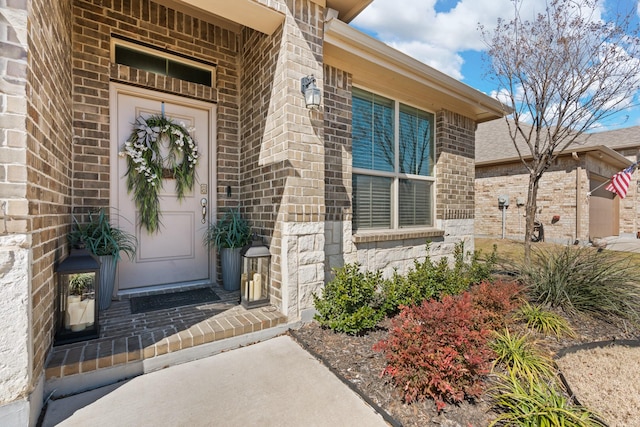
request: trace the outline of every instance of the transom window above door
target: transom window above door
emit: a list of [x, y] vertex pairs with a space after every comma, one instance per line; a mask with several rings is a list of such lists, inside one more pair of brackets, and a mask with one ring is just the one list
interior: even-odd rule
[[353, 210], [353, 230], [383, 230], [415, 227], [433, 227], [434, 158], [435, 154], [434, 141], [434, 118], [433, 114], [399, 102], [355, 87], [352, 93]]
[[209, 64], [166, 52], [146, 45], [113, 37], [112, 39], [111, 60], [115, 63], [174, 78], [211, 87], [215, 87], [215, 65]]

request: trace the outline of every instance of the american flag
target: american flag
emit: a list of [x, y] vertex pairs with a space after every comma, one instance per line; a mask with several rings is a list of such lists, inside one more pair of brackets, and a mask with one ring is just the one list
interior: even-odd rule
[[616, 193], [621, 199], [624, 199], [627, 193], [631, 180], [631, 175], [636, 165], [635, 163], [624, 170], [615, 174], [611, 179], [611, 181], [606, 188], [606, 190]]

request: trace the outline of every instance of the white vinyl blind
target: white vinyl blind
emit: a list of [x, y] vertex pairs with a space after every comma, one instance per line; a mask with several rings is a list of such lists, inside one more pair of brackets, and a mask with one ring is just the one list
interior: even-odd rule
[[353, 200], [354, 212], [359, 212], [354, 217], [353, 227], [356, 229], [365, 229], [390, 228], [391, 224], [391, 190], [393, 181], [392, 178], [363, 175], [353, 175]]

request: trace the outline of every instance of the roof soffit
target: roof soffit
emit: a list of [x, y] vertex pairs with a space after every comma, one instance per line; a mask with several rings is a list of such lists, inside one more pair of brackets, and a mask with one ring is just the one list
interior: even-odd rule
[[339, 12], [338, 18], [342, 21], [348, 23], [350, 22], [362, 12], [373, 0], [326, 0], [326, 5], [327, 7], [335, 10]]
[[255, 0], [156, 0], [162, 4], [182, 11], [189, 12], [194, 16], [198, 16], [207, 21], [219, 21], [220, 17], [228, 23], [225, 27], [239, 31], [240, 26], [245, 26], [269, 35], [274, 33], [277, 28], [284, 22], [285, 17], [284, 13], [280, 12], [261, 3]]

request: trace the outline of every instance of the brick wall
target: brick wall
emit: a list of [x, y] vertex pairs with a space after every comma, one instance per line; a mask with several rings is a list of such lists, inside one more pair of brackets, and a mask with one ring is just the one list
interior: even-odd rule
[[[620, 233], [627, 233], [635, 235], [640, 229], [640, 174], [637, 170], [633, 175], [627, 195], [624, 199], [620, 201]], [[637, 159], [640, 152], [637, 147], [624, 150], [619, 150], [617, 151], [632, 162], [636, 162]]]
[[[538, 212], [536, 218], [543, 223], [546, 240], [561, 243], [572, 242], [576, 239], [586, 243], [589, 239], [589, 199], [587, 195], [589, 188], [589, 178], [600, 177], [604, 180], [619, 171], [593, 155], [580, 154], [579, 162], [568, 156], [560, 157], [544, 174], [540, 181], [537, 204]], [[500, 237], [502, 233], [502, 212], [498, 207], [497, 199], [499, 195], [509, 195], [510, 205], [505, 212], [505, 236], [509, 238], [523, 238], [525, 229], [525, 206], [517, 207], [517, 200], [521, 199], [524, 204], [527, 200], [528, 174], [519, 162], [489, 167], [478, 167], [476, 171], [476, 235]], [[620, 231], [633, 230], [632, 218], [625, 219], [624, 208], [620, 210], [621, 224]], [[635, 190], [626, 197], [635, 199]], [[560, 217], [559, 221], [552, 221], [555, 215]], [[635, 207], [630, 207], [628, 211], [633, 211]], [[579, 176], [576, 183], [576, 172]]]
[[436, 191], [438, 199], [436, 210], [436, 217], [440, 219], [474, 219], [475, 142], [475, 135], [476, 123], [469, 118], [447, 111], [443, 110], [436, 113]]
[[[105, 2], [101, 0], [74, 0], [73, 74], [74, 92], [73, 96], [74, 132], [74, 213], [81, 213], [96, 208], [109, 206], [109, 145], [109, 81], [113, 80], [207, 101], [218, 101], [217, 118], [217, 200], [219, 206], [237, 205], [239, 189], [238, 180], [239, 154], [238, 137], [238, 68], [239, 34], [147, 0], [136, 0], [121, 2]], [[156, 48], [216, 64], [216, 87], [212, 88], [129, 68], [125, 66], [110, 64], [110, 41], [112, 35], [140, 41]], [[226, 186], [232, 186], [232, 199], [226, 197]]]
[[[242, 159], [243, 204], [259, 229], [266, 235], [271, 251], [273, 296], [271, 301], [292, 319], [298, 318], [303, 310], [312, 306], [310, 294], [323, 284], [323, 258], [320, 254], [324, 245], [323, 223], [325, 211], [323, 123], [323, 110], [313, 111], [306, 109], [300, 89], [300, 77], [312, 74], [316, 77], [318, 86], [323, 86], [322, 49], [324, 8], [309, 0], [288, 0], [279, 2], [285, 15], [284, 25], [268, 38], [245, 30], [243, 62], [246, 73], [242, 80], [253, 84], [257, 93], [243, 92], [243, 114], [243, 118], [252, 118], [242, 125], [248, 141], [242, 141], [252, 159]], [[261, 184], [265, 176], [268, 183]]]
[[235, 192], [241, 194], [242, 212], [252, 225], [254, 231], [258, 233], [272, 250], [272, 302], [280, 308], [282, 299], [282, 279], [279, 273], [281, 261], [273, 238], [276, 222], [281, 204], [287, 177], [294, 172], [292, 167], [283, 157], [286, 153], [285, 141], [277, 136], [284, 132], [284, 119], [281, 106], [275, 107], [272, 102], [265, 101], [273, 99], [271, 95], [281, 90], [283, 73], [276, 73], [282, 36], [282, 27], [270, 36], [245, 27], [242, 34], [240, 89], [240, 135], [241, 147], [235, 158], [240, 166], [240, 189]]
[[325, 64], [324, 71], [324, 86], [323, 91], [325, 99], [324, 128], [325, 160], [325, 193], [326, 215], [327, 221], [350, 221], [352, 212], [351, 199], [352, 190], [351, 165], [352, 100], [351, 96], [352, 86], [352, 78], [350, 74]]
[[47, 354], [51, 346], [55, 325], [55, 281], [54, 262], [60, 260], [66, 251], [66, 236], [70, 221], [70, 191], [72, 132], [71, 100], [72, 84], [70, 72], [71, 56], [71, 1], [52, 2], [44, 1], [31, 1], [29, 34], [30, 48], [27, 91], [26, 97], [29, 113], [27, 124], [28, 137], [27, 172], [29, 211], [32, 222], [32, 296], [33, 370], [35, 377], [42, 372]]

